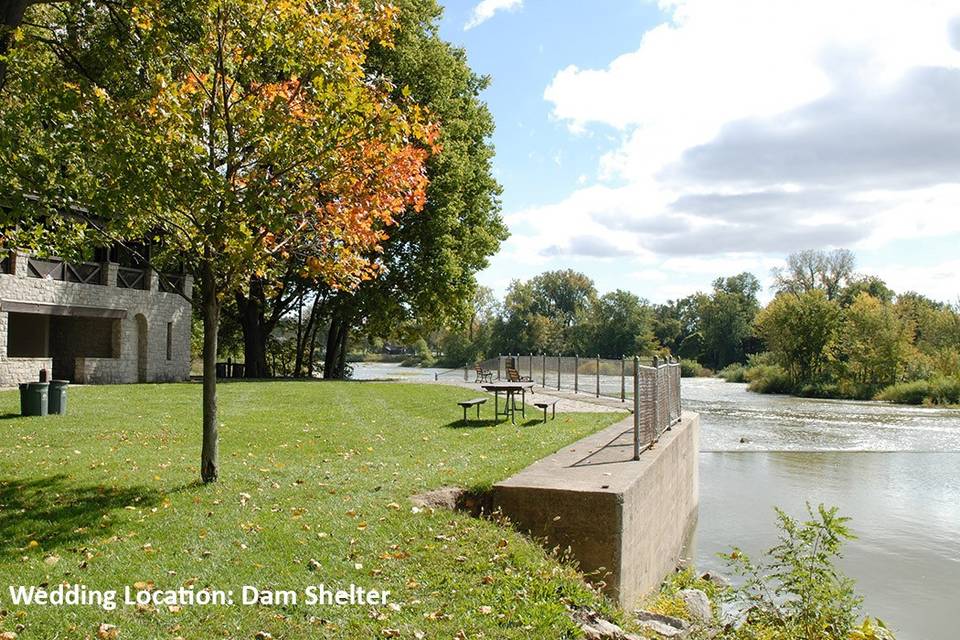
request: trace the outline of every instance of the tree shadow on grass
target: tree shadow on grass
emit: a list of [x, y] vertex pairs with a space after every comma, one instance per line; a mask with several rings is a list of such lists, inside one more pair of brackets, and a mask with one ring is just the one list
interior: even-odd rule
[[165, 494], [155, 489], [140, 486], [130, 487], [110, 487], [102, 485], [79, 485], [69, 482], [65, 473], [34, 479], [0, 479], [0, 554], [11, 554], [23, 549], [32, 540], [37, 541], [43, 549], [78, 543], [91, 537], [100, 537], [122, 522], [122, 518], [102, 518], [108, 513], [129, 506], [148, 508], [159, 503]]

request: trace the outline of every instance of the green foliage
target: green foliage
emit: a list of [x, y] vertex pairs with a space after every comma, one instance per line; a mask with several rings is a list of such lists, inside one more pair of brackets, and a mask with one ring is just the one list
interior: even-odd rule
[[779, 295], [764, 309], [759, 313], [755, 321], [756, 332], [761, 336], [778, 363], [788, 375], [793, 385], [797, 387], [819, 381], [834, 358], [842, 320], [841, 309], [837, 303], [830, 300], [821, 289], [813, 289], [799, 294], [787, 293]]
[[699, 309], [700, 329], [703, 338], [700, 360], [709, 366], [719, 369], [733, 362], [742, 362], [746, 356], [746, 345], [753, 332], [752, 323], [759, 309], [757, 295], [760, 289], [760, 284], [756, 277], [749, 273], [742, 273], [732, 277], [719, 278], [713, 282], [713, 291], [709, 298], [703, 299]]
[[747, 369], [746, 365], [739, 363], [733, 363], [724, 368], [717, 373], [718, 376], [722, 378], [727, 382], [743, 383], [747, 381], [746, 373]]
[[774, 364], [758, 364], [748, 368], [744, 375], [749, 384], [749, 390], [760, 393], [783, 394], [792, 393], [796, 387], [790, 376], [781, 366]]
[[708, 369], [695, 360], [685, 359], [681, 359], [680, 363], [681, 367], [681, 377], [689, 378], [694, 377], [708, 377], [712, 375], [712, 371]]
[[768, 551], [766, 558], [756, 564], [738, 548], [725, 556], [730, 568], [744, 580], [732, 599], [747, 612], [748, 630], [742, 637], [751, 637], [750, 626], [760, 630], [775, 630], [779, 640], [805, 640], [844, 639], [853, 631], [861, 600], [855, 593], [853, 581], [838, 571], [834, 563], [840, 558], [843, 543], [855, 537], [848, 527], [849, 518], [839, 516], [836, 508], [818, 507], [816, 511], [807, 504], [809, 520], [800, 522], [778, 508], [779, 543]]
[[652, 328], [653, 322], [652, 309], [646, 301], [633, 294], [623, 290], [616, 290], [604, 295], [592, 302], [584, 314], [585, 318], [574, 330], [574, 352], [593, 355], [598, 354], [604, 358], [616, 358], [633, 355], [651, 355], [658, 347]]
[[939, 376], [926, 380], [919, 380], [901, 383], [884, 388], [877, 396], [878, 400], [888, 401], [897, 403], [918, 405], [923, 404], [948, 405], [955, 405], [960, 404], [960, 377], [947, 377]]
[[404, 359], [401, 364], [408, 367], [416, 366], [423, 367], [428, 367], [433, 365], [435, 361], [435, 357], [433, 353], [425, 339], [419, 338], [414, 344], [414, 354]]

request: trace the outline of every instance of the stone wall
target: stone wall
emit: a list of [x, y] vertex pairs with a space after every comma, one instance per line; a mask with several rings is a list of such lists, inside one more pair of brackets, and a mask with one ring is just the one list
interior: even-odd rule
[[584, 439], [537, 463], [493, 487], [493, 504], [520, 529], [546, 542], [547, 546], [570, 550], [588, 580], [602, 586], [605, 592], [625, 607], [633, 606], [639, 598], [657, 588], [665, 576], [674, 569], [697, 517], [699, 497], [698, 474], [699, 416], [685, 411], [680, 422], [665, 433], [654, 447], [642, 453], [639, 461], [632, 461], [632, 417]]
[[25, 382], [39, 381], [39, 372], [44, 369], [49, 372], [52, 371], [52, 360], [49, 358], [0, 358], [0, 385], [8, 386]]
[[[89, 339], [98, 341], [95, 351], [85, 351], [87, 344], [77, 353], [83, 356], [113, 355], [113, 358], [85, 357], [79, 368], [85, 380], [93, 382], [181, 381], [189, 378], [192, 313], [190, 303], [179, 294], [157, 291], [157, 275], [148, 278], [150, 290], [116, 288], [116, 265], [104, 271], [113, 279], [108, 285], [82, 284], [28, 277], [23, 265], [26, 258], [19, 253], [15, 260], [14, 274], [0, 274], [0, 384], [9, 385], [36, 379], [35, 362], [23, 363], [7, 357], [8, 313], [3, 311], [3, 302], [24, 302], [68, 306], [88, 307], [126, 311], [126, 318], [113, 320], [110, 329], [110, 354], [106, 354], [103, 334]], [[145, 357], [141, 363], [139, 356], [140, 332], [138, 325], [146, 325]], [[172, 323], [171, 358], [167, 358], [167, 323]], [[77, 363], [73, 362], [70, 373], [76, 375]], [[78, 321], [82, 318], [60, 318], [66, 321]], [[185, 288], [188, 294], [191, 288], [189, 284]]]

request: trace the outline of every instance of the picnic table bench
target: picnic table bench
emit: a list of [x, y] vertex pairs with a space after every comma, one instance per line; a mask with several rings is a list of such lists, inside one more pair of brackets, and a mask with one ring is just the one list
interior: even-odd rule
[[551, 419], [555, 419], [556, 411], [556, 405], [559, 399], [555, 398], [550, 400], [539, 400], [533, 403], [535, 407], [542, 408], [544, 415], [543, 420], [544, 424], [547, 420], [547, 409], [550, 408], [552, 409], [552, 414]]
[[477, 418], [480, 419], [480, 405], [484, 404], [487, 400], [487, 398], [475, 398], [475, 399], [457, 402], [457, 404], [463, 408], [463, 423], [467, 424], [467, 410], [471, 407], [476, 406], [477, 410]]

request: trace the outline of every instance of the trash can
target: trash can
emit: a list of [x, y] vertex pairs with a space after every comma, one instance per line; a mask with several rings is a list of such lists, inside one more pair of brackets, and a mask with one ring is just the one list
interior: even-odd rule
[[70, 381], [64, 380], [52, 380], [50, 383], [48, 397], [48, 414], [53, 415], [65, 415], [67, 407], [67, 388]]
[[31, 416], [43, 416], [47, 415], [48, 407], [48, 399], [49, 383], [45, 382], [33, 382], [28, 384], [26, 403], [26, 412], [22, 415]]
[[27, 407], [28, 405], [28, 389], [29, 385], [26, 383], [19, 383], [20, 399], [20, 412], [22, 416], [28, 415]]

